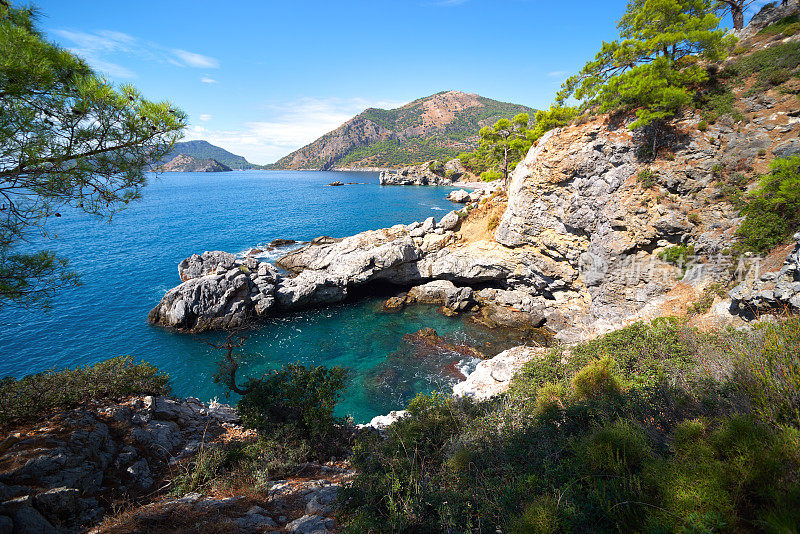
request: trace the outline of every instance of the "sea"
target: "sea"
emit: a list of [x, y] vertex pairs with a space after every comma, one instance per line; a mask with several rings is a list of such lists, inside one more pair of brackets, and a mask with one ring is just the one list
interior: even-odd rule
[[[444, 215], [455, 207], [445, 198], [451, 187], [379, 186], [377, 172], [238, 171], [223, 173], [165, 173], [151, 176], [140, 201], [134, 202], [108, 222], [68, 208], [47, 222], [48, 237], [34, 238], [26, 247], [51, 250], [68, 259], [83, 284], [57, 293], [51, 311], [4, 306], [0, 312], [0, 376], [21, 377], [28, 374], [95, 363], [121, 354], [154, 364], [169, 374], [175, 396], [193, 396], [205, 401], [236, 402], [213, 378], [222, 354], [205, 342], [219, 343], [224, 337], [217, 333], [194, 335], [179, 333], [148, 324], [147, 315], [168, 289], [180, 283], [176, 265], [193, 253], [220, 250], [242, 255], [252, 247], [263, 248], [276, 238], [304, 241], [323, 235], [338, 237]], [[359, 423], [404, 406], [415, 394], [450, 390], [452, 384], [475, 367], [477, 360], [445, 347], [432, 348], [407, 337], [424, 327], [433, 327], [447, 343], [484, 347], [490, 356], [509, 345], [494, 334], [475, 327], [469, 318], [449, 318], [440, 314], [431, 306], [412, 306], [399, 313], [383, 313], [380, 306], [386, 294], [367, 294], [345, 303], [267, 319], [251, 332], [240, 352], [240, 377], [258, 376], [291, 361], [309, 365], [342, 366], [348, 370], [348, 385], [336, 410]], [[260, 254], [260, 261], [273, 261], [288, 248]], [[350, 184], [327, 188], [333, 180]]]

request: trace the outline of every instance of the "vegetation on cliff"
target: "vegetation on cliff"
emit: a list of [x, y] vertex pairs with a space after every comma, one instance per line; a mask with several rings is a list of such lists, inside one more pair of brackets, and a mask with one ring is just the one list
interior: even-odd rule
[[698, 85], [707, 81], [710, 75], [700, 61], [719, 61], [733, 42], [733, 38], [726, 37], [724, 30], [718, 28], [720, 20], [716, 13], [717, 3], [712, 0], [632, 0], [618, 25], [620, 39], [604, 44], [594, 59], [588, 62], [579, 74], [568, 79], [556, 99], [561, 103], [573, 96], [581, 102], [584, 108], [595, 107], [601, 113], [624, 111], [634, 111], [638, 119], [629, 126], [632, 130], [673, 116], [677, 110], [691, 103]]
[[7, 377], [0, 380], [0, 425], [24, 419], [44, 417], [52, 410], [70, 408], [91, 399], [118, 399], [133, 395], [164, 395], [170, 393], [169, 376], [146, 362], [137, 363], [129, 356], [121, 356], [92, 365], [57, 371], [53, 370], [28, 376], [18, 379]]
[[150, 162], [161, 159], [170, 149], [185, 125], [185, 114], [168, 103], [147, 101], [129, 84], [116, 89], [93, 72], [83, 60], [45, 40], [37, 29], [34, 10], [13, 8], [3, 1], [0, 8], [0, 187], [0, 304], [47, 306], [55, 290], [77, 284], [77, 276], [69, 270], [66, 259], [57, 257], [52, 251], [18, 252], [16, 247], [34, 231], [43, 231], [42, 226], [48, 218], [61, 216], [57, 211], [65, 205], [108, 219], [130, 202], [140, 197]]
[[764, 324], [750, 332], [722, 331], [703, 334], [672, 318], [639, 323], [570, 349], [554, 348], [545, 358], [529, 363], [505, 396], [480, 403], [436, 395], [418, 397], [408, 406], [410, 416], [389, 427], [384, 438], [366, 435], [357, 442], [353, 462], [361, 471], [343, 499], [342, 518], [348, 532], [468, 532], [472, 531], [539, 532], [585, 531], [712, 532], [755, 528], [772, 531], [790, 531], [800, 520], [800, 482], [795, 474], [800, 466], [800, 375], [795, 361], [800, 349], [800, 320], [792, 319], [776, 324]]

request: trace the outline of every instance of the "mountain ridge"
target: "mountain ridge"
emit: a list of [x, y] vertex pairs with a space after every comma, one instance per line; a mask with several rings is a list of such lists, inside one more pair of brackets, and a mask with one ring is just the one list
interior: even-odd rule
[[446, 160], [455, 157], [458, 153], [476, 149], [479, 129], [502, 118], [510, 118], [519, 113], [533, 114], [536, 110], [527, 106], [494, 100], [475, 94], [458, 91], [443, 91], [390, 110], [369, 108], [332, 131], [266, 167], [271, 169], [328, 170], [344, 167], [350, 168], [371, 167], [396, 168], [437, 159]]

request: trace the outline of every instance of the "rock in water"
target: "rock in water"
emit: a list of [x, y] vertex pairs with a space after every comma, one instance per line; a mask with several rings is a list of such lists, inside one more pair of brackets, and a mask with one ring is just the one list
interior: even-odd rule
[[463, 189], [453, 191], [447, 196], [447, 200], [458, 203], [466, 203], [470, 201], [470, 193]]

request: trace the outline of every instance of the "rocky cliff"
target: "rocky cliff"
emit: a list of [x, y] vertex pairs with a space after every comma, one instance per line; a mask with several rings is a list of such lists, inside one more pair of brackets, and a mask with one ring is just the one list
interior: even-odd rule
[[231, 168], [211, 158], [205, 159], [199, 159], [195, 157], [184, 154], [180, 154], [158, 168], [160, 172], [228, 172], [233, 170]]
[[475, 149], [477, 142], [477, 133], [481, 127], [523, 112], [534, 113], [533, 109], [524, 106], [496, 101], [476, 95], [455, 91], [449, 91], [423, 98], [393, 110], [369, 109], [319, 139], [279, 160], [270, 168], [324, 170], [337, 168], [386, 167], [390, 168], [437, 159], [445, 160], [455, 157], [458, 153]]
[[479, 180], [478, 178], [465, 169], [459, 159], [455, 158], [444, 163], [437, 160], [430, 161], [417, 165], [404, 167], [396, 171], [384, 171], [380, 173], [379, 180], [380, 185], [425, 185], [448, 186], [458, 182]]
[[[273, 274], [268, 266], [234, 264], [187, 282], [168, 293], [151, 314], [152, 322], [191, 330], [217, 327], [253, 316], [344, 300], [352, 288], [373, 284], [393, 284], [404, 288], [440, 279], [471, 287], [490, 322], [519, 324], [519, 313], [535, 326], [546, 326], [564, 341], [582, 340], [637, 319], [684, 312], [714, 283], [730, 287], [756, 264], [756, 258], [730, 255], [741, 219], [730, 190], [751, 188], [773, 159], [800, 153], [800, 121], [796, 100], [800, 82], [791, 76], [755, 92], [750, 78], [733, 87], [730, 106], [709, 124], [699, 111], [687, 110], [666, 126], [654, 156], [651, 142], [628, 130], [626, 118], [601, 116], [546, 133], [513, 172], [507, 193], [479, 193], [464, 209], [443, 218], [361, 234], [339, 241], [310, 244], [282, 258], [278, 263], [296, 274], [292, 277]], [[711, 309], [718, 319], [736, 323], [735, 312], [755, 298], [794, 306], [796, 272], [778, 267], [748, 290], [736, 293], [736, 301], [721, 299]], [[757, 34], [741, 44], [747, 51], [736, 60], [742, 62], [754, 51], [800, 42], [800, 35], [789, 36]], [[405, 176], [440, 175], [429, 165]], [[775, 261], [792, 263], [785, 253]], [[785, 16], [785, 8], [772, 16]]]

